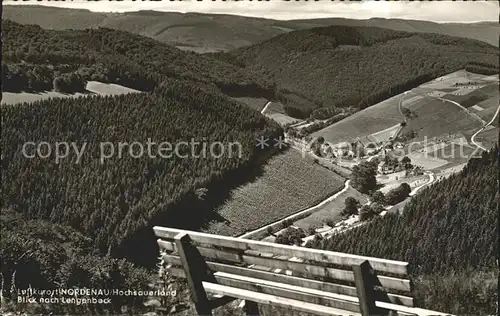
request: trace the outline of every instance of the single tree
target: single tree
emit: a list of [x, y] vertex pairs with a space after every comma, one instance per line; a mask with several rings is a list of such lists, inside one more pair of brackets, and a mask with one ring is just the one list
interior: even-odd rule
[[345, 200], [345, 206], [343, 212], [342, 210], [342, 215], [347, 216], [353, 215], [358, 213], [358, 208], [360, 205], [360, 204], [358, 200], [352, 197], [347, 197]]

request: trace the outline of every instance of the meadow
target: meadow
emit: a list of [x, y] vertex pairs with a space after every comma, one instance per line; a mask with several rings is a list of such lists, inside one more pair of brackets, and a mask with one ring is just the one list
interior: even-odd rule
[[1, 103], [2, 105], [13, 104], [28, 102], [28, 103], [51, 98], [74, 98], [82, 96], [87, 96], [96, 94], [99, 95], [117, 95], [129, 93], [140, 93], [140, 91], [116, 84], [111, 84], [94, 81], [88, 81], [86, 87], [86, 93], [63, 93], [54, 91], [34, 92], [2, 92], [2, 98]]
[[324, 205], [320, 210], [316, 211], [307, 217], [294, 222], [294, 225], [303, 229], [306, 230], [311, 227], [322, 226], [327, 220], [331, 220], [334, 222], [339, 222], [342, 218], [341, 213], [345, 205], [345, 199], [348, 197], [352, 197], [360, 201], [361, 205], [367, 202], [367, 200], [365, 196], [350, 186], [346, 191], [340, 194], [337, 198], [330, 202]]
[[288, 124], [291, 124], [300, 122], [302, 120], [297, 119], [281, 113], [273, 113], [269, 114], [264, 114], [268, 117], [272, 119], [281, 125], [284, 126]]
[[[477, 107], [472, 111], [476, 114], [483, 119], [488, 122], [492, 119], [500, 103], [500, 99], [499, 95], [495, 95], [497, 96], [492, 97], [477, 104]], [[498, 120], [494, 120], [492, 123], [493, 125], [498, 126]]]
[[299, 151], [291, 149], [271, 158], [263, 168], [262, 174], [253, 181], [248, 182], [232, 191], [229, 198], [215, 211], [224, 221], [211, 221], [203, 230], [207, 232], [225, 235], [238, 235], [285, 217], [317, 203], [338, 191], [344, 186], [344, 179], [336, 174], [317, 164], [310, 157], [303, 157]]
[[443, 135], [467, 131], [476, 130], [482, 126], [480, 122], [469, 115], [462, 110], [456, 105], [448, 102], [426, 97], [412, 104], [406, 105], [409, 109], [417, 113], [417, 117], [408, 121], [407, 125], [403, 128], [402, 133], [413, 131], [417, 133], [417, 139], [421, 140], [425, 137], [431, 138]]
[[333, 144], [342, 142], [355, 140], [356, 138], [370, 135], [386, 129], [392, 128], [403, 121], [403, 118], [398, 109], [398, 103], [403, 94], [400, 94], [367, 108], [352, 115], [334, 124], [312, 134], [312, 137], [318, 137], [322, 136], [327, 141]]
[[263, 109], [267, 102], [267, 99], [263, 98], [255, 97], [233, 97], [233, 99], [242, 103], [260, 112]]

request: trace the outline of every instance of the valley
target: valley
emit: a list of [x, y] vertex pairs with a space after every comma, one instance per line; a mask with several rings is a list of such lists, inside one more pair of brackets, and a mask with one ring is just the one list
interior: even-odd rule
[[[481, 151], [491, 150], [499, 133], [494, 133], [495, 127], [490, 125], [496, 121], [500, 107], [495, 101], [498, 97], [498, 77], [478, 75], [461, 70], [436, 79], [374, 105], [332, 125], [312, 134], [309, 139], [324, 139], [318, 154], [312, 147], [313, 141], [306, 142], [289, 137], [291, 148], [300, 151], [304, 155], [323, 160], [332, 166], [352, 168], [363, 161], [383, 161], [389, 157], [401, 158], [408, 157], [412, 165], [420, 171], [418, 175], [408, 175], [406, 171], [382, 171], [379, 163], [376, 180], [380, 187], [379, 191], [386, 195], [392, 190], [396, 189], [403, 183], [408, 183], [411, 189], [408, 198], [396, 205], [388, 205], [384, 208], [389, 212], [402, 212], [404, 205], [423, 189], [438, 180], [442, 180], [462, 170], [469, 159], [479, 156]], [[370, 204], [370, 196], [362, 194], [350, 186], [348, 180], [344, 189], [310, 208], [243, 235], [244, 238], [258, 238], [267, 241], [275, 241], [276, 237], [286, 232], [287, 228], [302, 229], [305, 233], [304, 244], [318, 234], [324, 237], [348, 231], [363, 224], [356, 215], [346, 219], [341, 215], [346, 197], [356, 198], [363, 205]], [[489, 92], [483, 103], [488, 103], [495, 111], [489, 116], [484, 116], [489, 122], [484, 121], [459, 103], [445, 99], [444, 95], [437, 101], [435, 96], [441, 91], [447, 91], [447, 95], [452, 95], [458, 83], [467, 88], [466, 93], [460, 94], [466, 99], [471, 94]], [[353, 149], [351, 144], [360, 144], [364, 150], [360, 157], [348, 151]], [[482, 134], [481, 141], [490, 146], [485, 147], [474, 139]], [[409, 133], [414, 134], [412, 138], [400, 139]], [[469, 81], [472, 76], [475, 81], [470, 89]], [[300, 125], [292, 124], [292, 128]]]

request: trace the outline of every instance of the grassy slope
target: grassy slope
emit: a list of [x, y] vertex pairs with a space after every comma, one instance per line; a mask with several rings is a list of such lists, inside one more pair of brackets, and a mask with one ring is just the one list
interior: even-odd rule
[[398, 109], [398, 102], [402, 95], [398, 95], [356, 113], [319, 131], [312, 134], [312, 137], [316, 137], [323, 136], [325, 140], [334, 144], [337, 143], [354, 140], [358, 137], [366, 136], [380, 131], [400, 123], [403, 119]]
[[433, 22], [395, 19], [376, 19], [362, 20], [340, 19], [317, 19], [284, 21], [228, 15], [214, 15], [208, 14], [144, 11], [124, 13], [101, 13], [82, 10], [35, 6], [3, 6], [3, 17], [22, 23], [38, 24], [46, 28], [60, 29], [71, 28], [78, 29], [99, 26], [114, 28], [152, 37], [158, 40], [201, 52], [206, 51], [227, 50], [259, 42], [289, 31], [329, 25], [372, 26], [410, 32], [433, 32], [441, 34], [477, 39], [498, 46], [498, 34], [500, 27], [496, 23], [486, 24], [479, 23], [473, 24], [438, 24]]
[[419, 117], [409, 120], [407, 125], [402, 131], [402, 133], [412, 130], [418, 133], [418, 138], [422, 139], [426, 137], [430, 138], [439, 136], [448, 133], [455, 133], [476, 130], [482, 126], [480, 122], [464, 112], [457, 106], [451, 103], [438, 100], [426, 97], [415, 102], [415, 103], [406, 105], [406, 107], [418, 114]]
[[267, 102], [267, 99], [263, 98], [240, 97], [234, 97], [233, 99], [247, 105], [248, 106], [260, 112], [261, 112]]
[[[500, 130], [498, 127], [493, 127], [495, 128], [489, 129], [478, 134], [476, 138], [477, 141], [481, 143], [484, 147], [488, 148], [488, 149], [493, 147], [495, 143], [498, 143], [498, 141], [500, 134]], [[496, 121], [497, 126], [498, 126], [498, 121]]]
[[135, 93], [142, 92], [130, 88], [115, 84], [110, 84], [93, 81], [87, 82], [86, 90], [91, 93], [75, 93], [71, 94], [49, 91], [37, 93], [33, 92], [22, 92], [18, 93], [8, 92], [3, 92], [2, 95], [1, 105], [12, 104], [27, 102], [33, 102], [50, 98], [54, 98], [77, 97], [91, 94], [106, 95], [116, 95], [130, 93]]
[[341, 213], [345, 205], [345, 199], [348, 197], [352, 197], [360, 201], [361, 205], [367, 202], [367, 200], [365, 196], [353, 188], [349, 187], [346, 192], [339, 195], [337, 199], [334, 200], [327, 204], [319, 210], [313, 213], [309, 216], [294, 223], [294, 225], [299, 227], [305, 229], [305, 230], [312, 226], [322, 226], [326, 220], [332, 220], [336, 222], [342, 219]]
[[314, 163], [310, 157], [303, 158], [300, 152], [291, 149], [274, 157], [264, 166], [262, 173], [259, 177], [232, 191], [230, 196], [217, 212], [225, 221], [210, 223], [205, 230], [214, 233], [228, 235], [234, 235], [243, 233], [292, 214], [316, 203], [342, 188], [344, 179], [334, 173]]
[[[402, 134], [413, 130], [418, 132], [420, 141], [426, 136], [430, 138], [449, 133], [465, 132], [470, 137], [477, 129], [481, 127], [481, 123], [462, 111], [459, 107], [449, 102], [444, 102], [420, 95], [441, 87], [448, 87], [455, 81], [466, 80], [462, 70], [445, 76], [446, 81], [437, 81], [424, 84], [414, 89], [414, 93], [410, 93], [405, 96], [399, 95], [386, 100], [352, 115], [343, 120], [312, 134], [313, 137], [323, 136], [328, 141], [334, 144], [363, 137], [385, 129], [400, 123], [403, 118], [398, 109], [398, 101], [403, 97], [402, 105], [418, 114], [418, 117], [408, 121], [408, 125], [402, 130]], [[478, 90], [478, 93], [487, 95], [493, 97], [480, 103], [486, 109], [477, 112], [469, 108], [472, 112], [489, 121], [497, 108], [498, 91], [490, 88], [499, 84], [492, 84]]]

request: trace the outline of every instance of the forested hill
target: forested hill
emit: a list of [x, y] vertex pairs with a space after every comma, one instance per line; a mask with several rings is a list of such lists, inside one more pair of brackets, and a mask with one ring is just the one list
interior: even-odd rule
[[[417, 283], [417, 290], [426, 299], [427, 307], [452, 313], [485, 315], [495, 313], [497, 272], [496, 263], [498, 252], [498, 213], [500, 197], [498, 182], [499, 154], [497, 145], [491, 152], [483, 154], [480, 159], [471, 159], [464, 170], [425, 189], [413, 198], [405, 207], [402, 215], [388, 213], [385, 217], [376, 219], [368, 224], [324, 241], [318, 240], [308, 246], [330, 250], [411, 262], [413, 278]], [[493, 275], [485, 278], [491, 271]]]
[[186, 49], [201, 52], [225, 51], [258, 43], [289, 31], [334, 25], [378, 27], [401, 31], [414, 32], [425, 32], [476, 39], [498, 46], [498, 35], [500, 28], [497, 22], [489, 23], [437, 23], [417, 20], [372, 18], [367, 20], [336, 18], [331, 18], [292, 20], [285, 21], [252, 17], [221, 14], [184, 13], [174, 12], [144, 11], [116, 13], [104, 12], [93, 12], [88, 10], [29, 5], [3, 5], [3, 18], [26, 24], [36, 24], [49, 29], [80, 29], [100, 27], [112, 28], [154, 38], [160, 41]]
[[215, 87], [226, 93], [256, 96], [273, 96], [273, 86], [260, 78], [239, 67], [191, 52], [187, 52], [146, 37], [107, 28], [56, 31], [43, 29], [35, 25], [23, 25], [7, 20], [2, 20], [3, 42], [3, 80], [7, 89], [24, 88], [28, 89], [47, 88], [47, 82], [52, 83], [54, 77], [72, 75], [74, 80], [94, 80], [119, 83], [139, 90], [150, 91], [164, 79], [171, 78], [191, 81]]
[[[96, 248], [103, 253], [116, 254], [116, 249], [121, 248], [123, 256], [134, 256], [134, 250], [123, 245], [126, 240], [134, 240], [139, 232], [146, 231], [146, 237], [153, 237], [150, 225], [159, 224], [198, 229], [209, 219], [217, 218], [212, 209], [231, 187], [241, 184], [235, 174], [248, 174], [261, 164], [266, 151], [255, 147], [255, 139], [261, 136], [272, 138], [281, 135], [281, 129], [258, 112], [243, 106], [219, 93], [201, 88], [189, 83], [168, 80], [152, 93], [129, 94], [112, 97], [100, 97], [60, 98], [2, 107], [2, 207], [21, 212], [31, 219], [44, 219], [75, 228], [91, 237]], [[39, 143], [71, 142], [80, 149], [86, 142], [86, 148], [79, 162], [74, 152], [66, 159], [56, 162], [53, 150], [50, 158], [37, 157], [29, 159], [22, 155], [22, 145], [29, 141]], [[142, 239], [140, 247], [143, 251], [146, 246], [155, 247], [154, 239]], [[158, 143], [170, 143], [170, 152], [160, 154]], [[181, 142], [186, 142], [175, 155], [173, 149]], [[118, 153], [119, 142], [128, 144]], [[100, 145], [111, 142], [104, 152]], [[151, 256], [143, 259], [154, 260], [154, 251]], [[140, 142], [137, 146], [131, 147], [133, 142]], [[150, 140], [157, 145], [146, 145]], [[215, 142], [223, 144], [214, 147]], [[108, 155], [110, 159], [100, 160]], [[192, 139], [198, 144], [191, 145]]]
[[[151, 229], [152, 223], [198, 229], [209, 219], [217, 218], [213, 210], [233, 186], [242, 184], [238, 173], [250, 174], [269, 155], [254, 146], [257, 137], [278, 137], [282, 132], [279, 126], [256, 111], [231, 100], [221, 92], [249, 94], [272, 93], [272, 89], [242, 69], [208, 57], [182, 51], [149, 38], [109, 29], [73, 30], [56, 31], [43, 29], [35, 25], [25, 25], [3, 20], [3, 89], [40, 90], [56, 88], [66, 92], [84, 90], [86, 80], [110, 82], [149, 92], [116, 96], [101, 96], [53, 99], [2, 107], [2, 206], [24, 214], [29, 219], [42, 219], [73, 227], [91, 238], [94, 246], [100, 253], [137, 259], [155, 260], [156, 247]], [[100, 143], [111, 142], [115, 147], [120, 142], [130, 143], [139, 142], [145, 148], [149, 139], [156, 144], [167, 142], [174, 148], [179, 142], [197, 142], [193, 158], [190, 145], [181, 148], [180, 157], [164, 158], [153, 152], [153, 159], [147, 152], [136, 159], [130, 155], [130, 147], [125, 147], [122, 158], [117, 153], [105, 163], [100, 162]], [[75, 156], [61, 163], [48, 159], [23, 157], [21, 150], [26, 141], [55, 143], [60, 142], [73, 143], [80, 148], [88, 142], [81, 163], [76, 164]], [[150, 244], [149, 256], [139, 256], [129, 244], [138, 240], [141, 250]], [[220, 141], [224, 147], [222, 156], [218, 145], [212, 156], [210, 147]], [[229, 148], [235, 142], [241, 145]]]
[[[498, 49], [488, 44], [473, 40], [426, 33], [410, 33], [377, 28], [363, 27], [332, 26], [292, 32], [273, 38], [262, 43], [238, 49], [227, 53], [216, 55], [222, 60], [245, 66], [249, 70], [268, 76], [277, 84], [280, 97], [288, 107], [290, 113], [295, 107], [295, 112], [302, 112], [305, 117], [315, 108], [316, 117], [325, 118], [336, 111], [328, 111], [329, 108], [350, 106], [363, 108], [439, 76], [464, 68], [471, 62], [477, 62], [498, 67]], [[296, 102], [298, 98], [309, 102]]]

